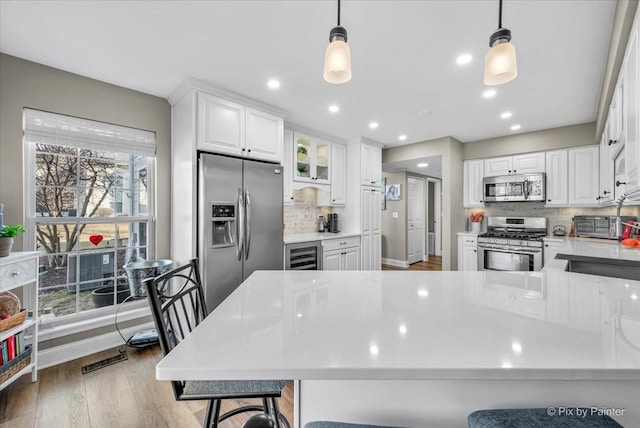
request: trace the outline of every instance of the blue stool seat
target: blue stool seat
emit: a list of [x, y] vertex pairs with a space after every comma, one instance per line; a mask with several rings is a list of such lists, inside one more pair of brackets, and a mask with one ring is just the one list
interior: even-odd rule
[[505, 409], [483, 410], [475, 411], [468, 416], [468, 428], [475, 428], [595, 428], [619, 428], [623, 427], [610, 417], [605, 415], [592, 414], [591, 409], [587, 408], [580, 408], [580, 414], [576, 408], [571, 408], [573, 414], [566, 414], [569, 412], [559, 412], [557, 408], [548, 408], [553, 410], [551, 414], [547, 408], [526, 408], [524, 409]]
[[383, 426], [377, 425], [359, 424], [347, 423], [343, 422], [325, 421], [316, 421], [305, 424], [304, 428], [401, 428], [399, 427]]

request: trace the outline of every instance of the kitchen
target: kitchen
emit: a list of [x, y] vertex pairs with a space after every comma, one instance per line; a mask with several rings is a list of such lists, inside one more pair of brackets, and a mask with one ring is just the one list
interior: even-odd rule
[[[575, 116], [565, 122], [550, 122], [547, 126], [522, 124], [524, 130], [520, 133], [510, 134], [508, 128], [498, 132], [491, 130], [499, 127], [504, 128], [503, 122], [492, 116], [503, 106], [495, 106], [495, 101], [490, 109], [477, 101], [473, 101], [476, 111], [483, 111], [479, 120], [485, 124], [478, 127], [478, 137], [465, 137], [462, 129], [455, 137], [441, 137], [437, 132], [417, 138], [418, 129], [404, 132], [411, 137], [400, 147], [396, 129], [389, 130], [389, 121], [380, 120], [382, 113], [364, 112], [358, 120], [362, 125], [357, 134], [340, 131], [341, 139], [334, 137], [341, 126], [332, 115], [325, 112], [324, 101], [312, 107], [309, 112], [299, 112], [287, 107], [282, 93], [275, 93], [254, 82], [225, 84], [233, 79], [217, 78], [219, 85], [256, 99], [265, 100], [271, 105], [286, 107], [289, 113], [285, 118], [283, 137], [287, 144], [286, 131], [290, 130], [292, 139], [298, 135], [308, 135], [319, 139], [347, 147], [348, 174], [356, 175], [356, 179], [346, 177], [346, 206], [335, 205], [330, 212], [339, 214], [338, 228], [345, 233], [361, 233], [360, 209], [349, 205], [353, 201], [361, 201], [361, 172], [349, 150], [355, 151], [353, 144], [373, 146], [383, 140], [386, 148], [381, 151], [381, 164], [440, 155], [442, 163], [442, 266], [444, 270], [455, 270], [458, 263], [457, 233], [466, 229], [466, 220], [472, 212], [481, 207], [467, 207], [463, 198], [464, 178], [462, 173], [464, 162], [492, 157], [511, 156], [523, 153], [568, 149], [572, 147], [594, 145], [605, 118], [597, 118], [595, 113], [606, 116], [606, 108], [596, 109], [602, 80], [606, 73], [603, 63], [606, 59], [611, 25], [614, 21], [614, 7], [604, 6], [609, 21], [599, 43], [588, 43], [600, 47], [597, 70], [601, 73], [592, 78], [590, 99], [575, 98], [576, 111], [581, 104], [590, 106], [586, 114]], [[149, 93], [150, 89], [123, 81], [119, 87], [71, 75], [26, 61], [21, 58], [65, 69], [64, 65], [11, 50], [3, 46], [2, 65], [3, 98], [2, 135], [2, 200], [5, 204], [5, 218], [15, 223], [21, 222], [25, 215], [22, 211], [23, 186], [8, 187], [8, 173], [22, 178], [21, 162], [10, 162], [21, 149], [21, 127], [10, 123], [21, 124], [22, 107], [27, 106], [82, 117], [86, 117], [156, 131], [157, 147], [157, 178], [159, 191], [157, 201], [157, 232], [156, 255], [183, 261], [189, 257], [177, 255], [181, 246], [189, 247], [185, 254], [191, 252], [193, 232], [176, 213], [171, 217], [169, 194], [162, 194], [172, 187], [169, 176], [165, 173], [176, 160], [171, 154], [171, 133], [176, 131], [171, 126], [171, 109], [166, 100], [177, 84], [168, 85], [164, 95], [157, 94], [142, 102], [139, 94], [131, 94], [126, 88], [134, 88]], [[615, 214], [615, 206], [600, 208], [595, 206], [559, 207], [544, 207], [530, 203], [509, 203], [501, 205], [488, 204], [482, 208], [486, 216], [512, 215], [548, 218], [548, 232], [554, 225], [561, 224], [570, 230], [570, 220], [574, 215], [589, 214]], [[330, 209], [313, 206], [313, 190], [292, 189], [294, 203], [283, 208], [295, 233], [306, 233], [318, 227], [317, 216], [322, 214], [326, 219]], [[386, 236], [383, 222], [379, 258], [406, 261], [406, 239], [403, 231]], [[440, 113], [433, 107], [426, 107], [418, 98], [429, 99], [429, 94], [418, 95], [421, 90], [413, 88], [419, 92], [411, 97], [419, 101], [407, 101], [407, 117], [418, 117], [413, 122], [435, 122]], [[486, 5], [488, 12], [478, 11], [488, 17], [487, 31], [479, 31], [476, 66], [482, 62], [481, 53], [485, 51], [486, 39], [495, 25], [495, 5]], [[521, 76], [511, 84], [498, 87], [498, 92], [515, 85], [538, 86], [525, 72], [526, 57], [522, 51], [524, 47], [518, 46]], [[349, 2], [344, 2], [343, 17], [350, 31], [353, 54], [357, 55], [357, 40], [363, 36], [347, 24]], [[404, 204], [406, 192], [400, 201], [387, 201], [387, 208], [383, 215], [403, 212], [392, 207]], [[327, 17], [327, 22], [333, 23], [335, 11], [328, 3], [318, 7]], [[478, 72], [468, 73], [462, 68], [454, 68], [451, 75], [468, 78]], [[116, 82], [87, 70], [76, 73], [109, 82]], [[326, 26], [320, 23], [322, 39], [317, 41], [319, 53], [324, 49]], [[378, 96], [389, 96], [390, 104], [395, 89], [382, 86]], [[623, 215], [638, 215], [637, 206], [623, 206]], [[333, 98], [338, 98], [338, 86], [318, 86], [331, 93]], [[123, 110], [117, 101], [134, 106], [145, 105], [144, 109]], [[455, 120], [455, 115], [451, 113], [451, 101], [443, 100], [444, 111]], [[368, 122], [375, 119], [381, 123], [378, 132], [369, 128]], [[353, 118], [354, 106], [342, 105], [343, 112]], [[400, 247], [400, 255], [386, 254], [385, 248]], [[406, 183], [398, 181], [387, 181], [387, 184], [401, 184], [401, 191], [408, 189]], [[45, 96], [38, 82], [50, 82]], [[393, 13], [393, 7], [386, 4], [381, 12]], [[312, 187], [318, 195], [324, 182]], [[230, 5], [224, 11], [231, 16], [235, 13]], [[293, 124], [286, 121], [295, 114], [299, 115]], [[294, 84], [294, 80], [283, 81], [283, 87]], [[94, 333], [106, 333], [107, 327], [101, 327]], [[621, 60], [625, 50], [616, 47]], [[305, 181], [292, 179], [293, 187]], [[432, 114], [415, 114], [425, 110], [433, 110]], [[607, 96], [603, 96], [600, 104], [608, 104]], [[311, 31], [299, 29], [298, 34], [308, 34]], [[561, 88], [554, 87], [551, 92], [561, 93]], [[305, 87], [304, 81], [294, 85], [299, 88]], [[3, 40], [7, 41], [10, 34], [3, 33]], [[490, 129], [483, 134], [479, 131], [482, 127]], [[584, 64], [584, 68], [593, 68], [594, 64]], [[513, 17], [506, 16], [507, 26]], [[268, 7], [262, 6], [265, 10], [257, 9], [266, 14]], [[358, 82], [354, 71], [353, 85]], [[453, 12], [442, 11], [444, 17]], [[296, 140], [289, 140], [290, 145], [297, 144]], [[28, 248], [19, 240], [19, 247]], [[52, 338], [49, 345], [54, 345], [56, 339]], [[373, 104], [368, 98], [363, 104]], [[292, 126], [298, 122], [307, 126]], [[515, 28], [511, 25], [516, 43]], [[193, 206], [190, 200], [184, 207]], [[515, 114], [524, 114], [520, 108]], [[505, 2], [505, 15], [509, 12]], [[464, 39], [475, 38], [467, 34]], [[442, 77], [434, 76], [433, 82]], [[94, 100], [102, 100], [99, 106]], [[376, 182], [370, 188], [379, 187]], [[310, 189], [307, 184], [300, 188]], [[375, 234], [371, 234], [371, 239], [376, 239]], [[187, 197], [189, 192], [185, 191], [183, 196]], [[283, 22], [280, 28], [287, 28]], [[366, 74], [361, 69], [359, 75]], [[548, 94], [545, 99], [553, 99]], [[291, 158], [283, 157], [283, 162]], [[380, 181], [385, 174], [380, 173]], [[368, 70], [377, 68], [372, 65]]]

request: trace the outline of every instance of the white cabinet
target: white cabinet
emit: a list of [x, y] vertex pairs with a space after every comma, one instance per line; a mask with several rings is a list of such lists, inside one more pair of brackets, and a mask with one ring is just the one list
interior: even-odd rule
[[379, 188], [367, 188], [363, 187], [361, 190], [362, 202], [361, 218], [362, 232], [362, 270], [381, 270], [381, 192]]
[[507, 175], [512, 173], [513, 167], [512, 159], [511, 155], [506, 157], [502, 157], [492, 158], [484, 160], [484, 176], [489, 177], [494, 176]]
[[350, 238], [331, 239], [323, 241], [323, 270], [359, 270], [360, 260], [360, 237], [348, 237]]
[[478, 264], [477, 257], [477, 234], [462, 233], [458, 233], [458, 271], [477, 271]]
[[619, 76], [615, 91], [612, 98], [607, 118], [607, 122], [603, 137], [604, 141], [611, 150], [608, 150], [611, 160], [615, 158], [626, 143], [626, 121], [625, 117], [626, 105], [626, 78], [623, 67]]
[[562, 253], [563, 248], [567, 245], [565, 239], [557, 238], [543, 238], [543, 249], [544, 265], [546, 265], [549, 261], [554, 259], [558, 253]]
[[626, 157], [626, 191], [632, 200], [640, 201], [640, 47], [639, 43], [640, 33], [640, 12], [637, 11], [633, 28], [630, 35], [623, 65], [625, 78], [623, 117], [625, 121], [626, 129], [626, 141], [625, 145]]
[[284, 131], [283, 154], [284, 152], [283, 161], [283, 202], [286, 204], [290, 204], [294, 202], [293, 191], [293, 156], [292, 156], [294, 144], [293, 143], [293, 131], [286, 129]]
[[522, 174], [538, 172], [545, 172], [545, 152], [537, 152], [519, 155], [502, 157], [491, 158], [484, 161], [484, 176], [488, 177], [493, 176], [516, 174]]
[[464, 207], [469, 208], [484, 207], [483, 198], [484, 160], [466, 160], [463, 164], [463, 178], [464, 182], [463, 187], [463, 195]]
[[610, 123], [607, 123], [601, 139], [599, 151], [599, 192], [597, 198], [600, 205], [604, 205], [613, 201], [614, 191], [614, 182], [613, 178], [614, 170], [614, 160], [610, 157], [610, 153], [612, 145], [610, 143]]
[[513, 156], [513, 174], [521, 174], [536, 173], [545, 172], [545, 152], [536, 152], [534, 153], [530, 153], [519, 155]]
[[[0, 384], [0, 390], [2, 390], [23, 375], [30, 372], [32, 383], [37, 381], [38, 327], [37, 321], [38, 307], [38, 258], [39, 252], [13, 252], [8, 256], [0, 258], [0, 292], [12, 291], [22, 295], [21, 303], [23, 307], [33, 314], [20, 324], [0, 332], [0, 343], [6, 341], [12, 341], [15, 346], [16, 336], [21, 343], [20, 348], [30, 346], [30, 350], [27, 350], [4, 364], [18, 364], [24, 366], [12, 376]], [[24, 365], [27, 359], [28, 363]]]
[[361, 185], [379, 185], [381, 182], [381, 177], [382, 173], [381, 168], [381, 158], [382, 148], [364, 143], [361, 146]]
[[599, 180], [598, 174], [599, 168], [599, 146], [586, 146], [584, 147], [568, 149], [568, 172], [569, 176], [568, 185], [568, 197], [569, 205], [578, 206], [598, 206]]
[[294, 159], [294, 181], [322, 184], [330, 184], [330, 179], [331, 143], [316, 137], [297, 132], [294, 132], [294, 149], [293, 153]]
[[347, 150], [346, 146], [339, 144], [332, 144], [331, 153], [331, 174], [330, 205], [345, 205], [347, 201], [346, 191], [347, 192], [346, 174], [347, 168]]
[[546, 151], [546, 206], [566, 206], [568, 203], [568, 152], [565, 148], [565, 150]]
[[283, 119], [278, 116], [209, 94], [201, 92], [197, 96], [198, 100], [197, 117], [197, 149], [217, 153], [221, 153], [280, 163], [282, 159]]

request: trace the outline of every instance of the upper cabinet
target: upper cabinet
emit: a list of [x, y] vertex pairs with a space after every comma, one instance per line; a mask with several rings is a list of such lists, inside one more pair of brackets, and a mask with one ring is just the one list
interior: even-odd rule
[[382, 173], [381, 166], [382, 150], [380, 147], [364, 143], [361, 146], [361, 185], [377, 186], [380, 185]]
[[633, 28], [629, 38], [623, 66], [625, 78], [625, 103], [623, 108], [623, 112], [626, 128], [626, 142], [625, 147], [626, 155], [626, 192], [633, 200], [640, 201], [640, 53], [639, 40], [640, 12], [637, 11]]
[[568, 203], [568, 152], [565, 148], [565, 150], [546, 151], [546, 206], [566, 206]]
[[312, 137], [295, 131], [294, 136], [294, 148], [293, 152], [294, 160], [294, 180], [297, 181], [321, 184], [330, 184], [330, 179], [331, 143], [320, 139], [316, 137]]
[[293, 177], [293, 157], [290, 155], [293, 151], [293, 131], [286, 129], [284, 131], [283, 154], [284, 152], [283, 161], [283, 202], [286, 204], [290, 204], [294, 202], [293, 189], [293, 185], [292, 181]]
[[216, 96], [202, 92], [198, 94], [197, 125], [197, 149], [217, 153], [227, 154], [249, 158], [281, 163], [283, 150], [283, 118], [279, 116], [250, 107]]
[[538, 172], [545, 172], [545, 152], [538, 152], [536, 153], [530, 153], [519, 155], [492, 158], [484, 160], [484, 176], [489, 177], [494, 176], [531, 173]]
[[332, 144], [331, 155], [331, 174], [330, 205], [345, 205], [347, 201], [347, 185], [346, 181], [347, 161], [347, 147], [341, 144]]
[[464, 207], [470, 208], [483, 207], [483, 188], [484, 166], [484, 160], [466, 160], [463, 164], [463, 180], [464, 178], [463, 195]]
[[569, 176], [568, 183], [568, 187], [569, 205], [582, 206], [597, 206], [599, 201], [598, 197], [599, 191], [599, 152], [599, 146], [586, 146], [568, 150], [568, 172]]
[[614, 160], [611, 158], [610, 153], [613, 149], [610, 131], [612, 123], [607, 122], [601, 139], [599, 151], [599, 192], [597, 198], [600, 205], [604, 205], [613, 201], [614, 195], [614, 181], [613, 177], [614, 173]]

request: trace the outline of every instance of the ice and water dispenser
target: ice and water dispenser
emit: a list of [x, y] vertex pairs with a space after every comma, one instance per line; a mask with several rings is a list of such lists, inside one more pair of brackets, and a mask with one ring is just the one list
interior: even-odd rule
[[236, 244], [236, 206], [234, 202], [212, 202], [211, 205], [212, 224], [211, 231], [211, 248], [229, 247]]

